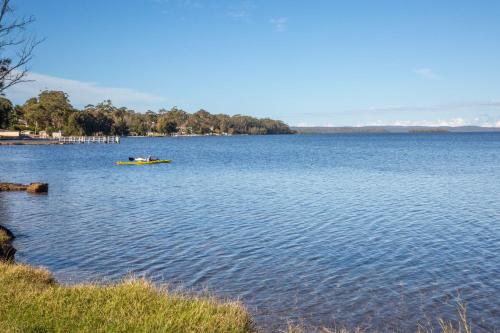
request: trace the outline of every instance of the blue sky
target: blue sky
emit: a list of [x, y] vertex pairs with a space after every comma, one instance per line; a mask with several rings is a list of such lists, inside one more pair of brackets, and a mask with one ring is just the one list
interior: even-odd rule
[[142, 111], [177, 106], [192, 112], [203, 108], [213, 113], [244, 114], [281, 119], [292, 125], [358, 125], [387, 124], [456, 125], [471, 124], [500, 126], [500, 1], [369, 1], [211, 0], [106, 0], [66, 1], [12, 0], [19, 14], [33, 14], [37, 20], [30, 30], [46, 40], [36, 51], [36, 56], [30, 67], [36, 82], [15, 87], [6, 95], [19, 103], [42, 89], [62, 89], [68, 92], [73, 103], [78, 107], [110, 98], [118, 106], [124, 105]]

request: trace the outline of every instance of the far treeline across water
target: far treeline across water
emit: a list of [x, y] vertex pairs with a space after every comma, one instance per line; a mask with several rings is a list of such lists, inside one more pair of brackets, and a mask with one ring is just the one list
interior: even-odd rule
[[116, 107], [108, 100], [96, 105], [87, 105], [83, 110], [79, 110], [71, 105], [68, 95], [61, 91], [43, 91], [36, 97], [30, 98], [22, 105], [14, 105], [6, 98], [0, 96], [0, 128], [8, 129], [55, 132], [62, 131], [64, 135], [136, 135], [140, 136], [149, 135], [200, 134], [198, 135], [215, 134], [223, 135], [242, 134], [289, 134], [293, 133], [289, 126], [282, 121], [265, 118], [261, 119], [249, 116], [241, 115], [212, 114], [204, 110], [200, 110], [192, 114], [175, 107], [169, 110], [162, 109], [157, 112], [149, 111], [142, 113], [123, 107]]

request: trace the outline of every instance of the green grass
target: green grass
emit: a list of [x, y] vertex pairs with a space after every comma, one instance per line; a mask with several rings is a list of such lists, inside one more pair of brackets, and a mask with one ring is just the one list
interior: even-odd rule
[[71, 286], [65, 286], [58, 284], [47, 270], [19, 264], [0, 263], [0, 332], [10, 333], [38, 332], [170, 332], [255, 332], [254, 326], [248, 313], [240, 303], [223, 303], [212, 299], [191, 297], [158, 289], [144, 279], [131, 279], [115, 285], [102, 285], [90, 284]]
[[[257, 331], [249, 314], [241, 304], [236, 302], [222, 302], [209, 298], [200, 298], [167, 291], [156, 287], [144, 279], [129, 279], [117, 284], [108, 285], [88, 284], [66, 286], [58, 284], [47, 270], [26, 265], [0, 262], [0, 333], [11, 333], [80, 332], [206, 332], [256, 333]], [[454, 324], [438, 319], [439, 329], [430, 323], [415, 325], [415, 333], [471, 333], [472, 329], [467, 320], [467, 315], [465, 305], [458, 303], [458, 317]], [[353, 329], [316, 327], [313, 332], [332, 333], [363, 333], [362, 329]], [[300, 325], [291, 325], [279, 332], [294, 333], [306, 333], [312, 330]]]

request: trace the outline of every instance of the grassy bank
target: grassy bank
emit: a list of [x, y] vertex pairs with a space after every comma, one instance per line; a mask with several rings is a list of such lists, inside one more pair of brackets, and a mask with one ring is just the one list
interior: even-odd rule
[[89, 285], [65, 286], [58, 284], [47, 270], [19, 264], [0, 263], [0, 332], [10, 333], [17, 332], [255, 332], [250, 316], [240, 303], [222, 303], [214, 300], [188, 297], [155, 288], [145, 280], [131, 279], [115, 285]]
[[[58, 284], [47, 270], [20, 264], [0, 262], [0, 332], [10, 333], [27, 332], [39, 333], [44, 332], [225, 332], [243, 333], [257, 332], [250, 316], [242, 305], [236, 302], [224, 303], [212, 299], [191, 297], [159, 289], [147, 281], [140, 279], [130, 279], [118, 284], [108, 285], [85, 284], [73, 286], [65, 286]], [[465, 307], [459, 304], [457, 321], [453, 323], [441, 320], [437, 321], [438, 325], [415, 325], [415, 333], [472, 333], [471, 326], [468, 322]], [[295, 333], [317, 332], [326, 333], [363, 333], [361, 329], [327, 328], [311, 328], [292, 325], [280, 332]]]

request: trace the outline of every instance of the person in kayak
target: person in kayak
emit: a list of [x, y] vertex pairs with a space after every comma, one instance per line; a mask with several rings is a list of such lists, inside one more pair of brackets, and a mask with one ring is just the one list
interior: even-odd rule
[[142, 157], [129, 157], [129, 161], [142, 162], [147, 162], [160, 160], [156, 157], [152, 157], [151, 155], [148, 155], [146, 158]]
[[149, 156], [148, 158], [140, 157], [129, 157], [129, 161], [136, 162], [144, 162], [149, 161]]

